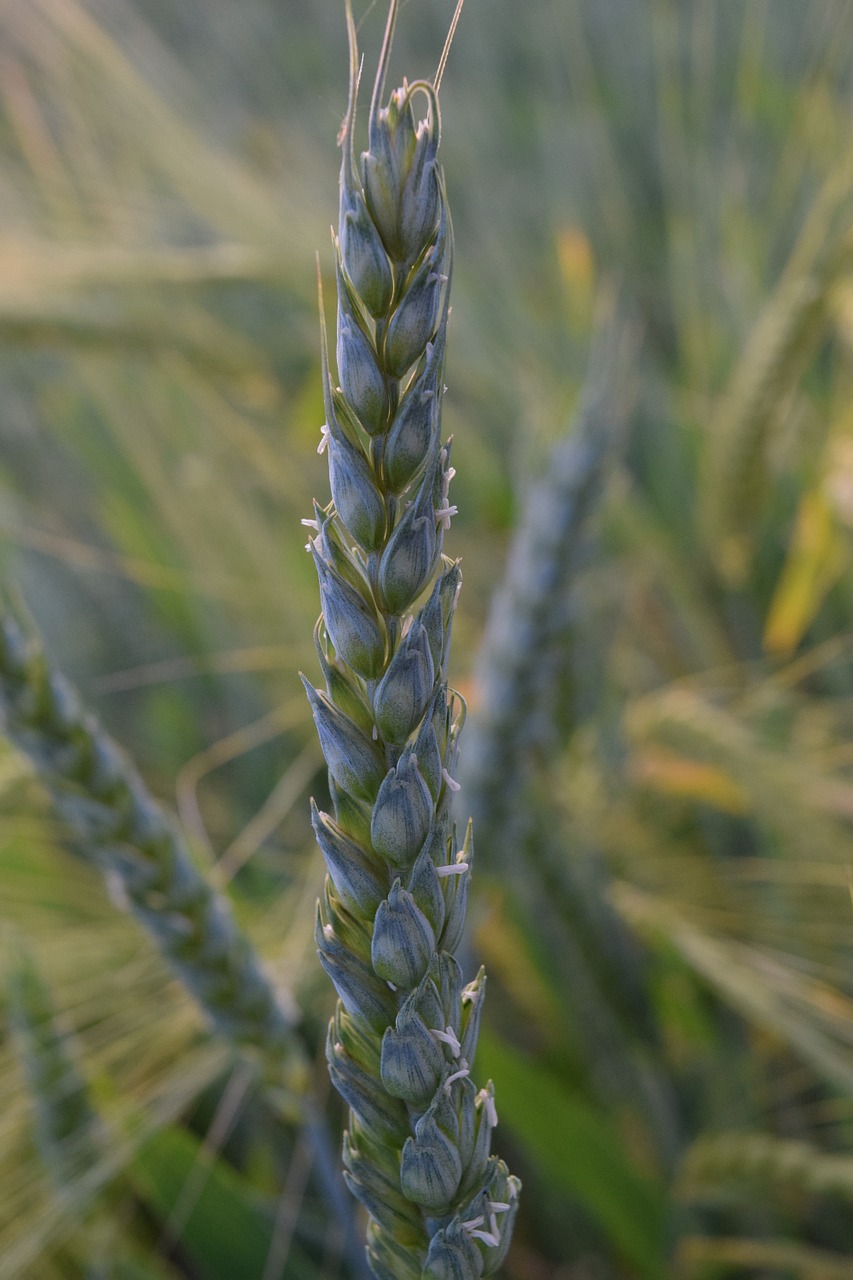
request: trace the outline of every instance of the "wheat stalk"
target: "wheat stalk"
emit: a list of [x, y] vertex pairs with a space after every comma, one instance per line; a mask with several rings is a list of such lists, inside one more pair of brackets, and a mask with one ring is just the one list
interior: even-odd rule
[[[442, 173], [437, 161], [441, 117], [434, 83], [404, 83], [382, 104], [398, 7], [392, 0], [370, 106], [367, 150], [356, 163], [354, 131], [359, 74], [355, 29], [349, 3], [350, 92], [343, 129], [337, 262], [337, 366], [341, 387], [332, 388], [324, 329], [322, 344], [325, 415], [321, 449], [328, 448], [332, 504], [315, 508], [308, 545], [319, 576], [322, 610], [315, 637], [326, 690], [304, 681], [329, 770], [334, 816], [312, 809], [314, 828], [329, 872], [318, 912], [316, 939], [320, 958], [340, 997], [329, 1031], [327, 1051], [332, 1081], [351, 1109], [343, 1153], [348, 1185], [369, 1212], [367, 1256], [377, 1280], [473, 1280], [495, 1273], [508, 1249], [520, 1184], [489, 1150], [496, 1117], [491, 1081], [479, 1091], [470, 1077], [485, 990], [484, 973], [465, 987], [455, 953], [464, 923], [473, 850], [470, 826], [460, 849], [450, 812], [464, 703], [447, 684], [450, 632], [460, 584], [458, 564], [442, 556], [443, 536], [456, 510], [449, 500], [450, 442], [441, 444], [440, 425], [453, 239]], [[427, 116], [416, 121], [414, 106], [423, 98]]]

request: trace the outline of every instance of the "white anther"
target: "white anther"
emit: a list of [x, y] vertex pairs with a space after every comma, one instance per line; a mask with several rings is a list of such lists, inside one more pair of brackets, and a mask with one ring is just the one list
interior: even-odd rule
[[454, 611], [457, 605], [460, 594], [461, 594], [462, 584], [460, 581], [455, 588], [452, 608], [453, 607]]
[[392, 992], [396, 992], [398, 989], [396, 985], [392, 982], [390, 980], [386, 980], [386, 985]]
[[449, 1094], [451, 1085], [457, 1080], [465, 1078], [470, 1075], [470, 1069], [465, 1059], [460, 1057], [460, 1069], [448, 1076], [444, 1084], [444, 1091]]
[[440, 878], [463, 874], [469, 870], [469, 864], [466, 862], [460, 862], [436, 868], [436, 875]]
[[433, 390], [427, 390], [422, 392], [420, 396], [420, 403], [424, 404], [433, 398], [435, 394]]
[[406, 617], [403, 623], [401, 630], [401, 639], [407, 636], [411, 628], [414, 618], [411, 614]]
[[334, 934], [334, 930], [331, 924], [327, 924], [323, 926], [323, 931], [324, 937], [328, 940], [333, 940], [335, 935]]
[[377, 727], [374, 723], [372, 730], [372, 740], [377, 741], [379, 736]]
[[461, 1051], [461, 1044], [452, 1027], [447, 1026], [446, 1031], [432, 1030], [432, 1034], [434, 1038], [448, 1045], [454, 1058], [458, 1058]]
[[510, 1203], [506, 1202], [489, 1201], [489, 1208], [492, 1215], [508, 1212], [511, 1207]]
[[320, 529], [317, 519], [303, 518], [300, 522], [302, 526], [313, 529], [319, 533]]
[[450, 467], [443, 472], [443, 477], [442, 500], [445, 505], [449, 502], [449, 489], [452, 481], [456, 474], [456, 468]]
[[450, 790], [455, 793], [461, 790], [461, 785], [453, 778], [444, 766], [442, 769], [442, 777]]
[[484, 1231], [477, 1229], [469, 1231], [470, 1238], [482, 1240], [488, 1247], [497, 1247], [501, 1243], [499, 1234], [494, 1234], [490, 1231]]
[[451, 525], [451, 518], [459, 513], [457, 505], [445, 505], [435, 510], [435, 517], [438, 524], [446, 531], [450, 529]]
[[328, 445], [330, 437], [330, 431], [328, 425], [324, 423], [321, 427], [321, 439], [317, 449], [317, 454], [322, 454], [326, 449]]
[[497, 1126], [498, 1122], [498, 1118], [496, 1109], [492, 1095], [482, 1088], [475, 1097], [475, 1105], [479, 1105], [483, 1107], [489, 1125], [493, 1128]]
[[494, 1247], [500, 1244], [500, 1236], [494, 1234], [490, 1231], [484, 1231], [480, 1229], [485, 1223], [485, 1218], [482, 1215], [462, 1223], [462, 1228], [468, 1235], [471, 1239], [479, 1239], [489, 1246]]
[[434, 348], [434, 342], [428, 342], [425, 348], [425, 352], [427, 360], [431, 358]]
[[343, 1044], [339, 1041], [335, 1041], [334, 1046], [334, 1051], [336, 1055], [343, 1055], [345, 1051]]

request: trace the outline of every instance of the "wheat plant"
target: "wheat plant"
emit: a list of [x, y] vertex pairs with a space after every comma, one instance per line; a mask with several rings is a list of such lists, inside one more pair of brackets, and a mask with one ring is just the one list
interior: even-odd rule
[[[328, 451], [332, 503], [315, 511], [307, 547], [316, 563], [323, 609], [315, 637], [326, 689], [305, 684], [327, 763], [334, 816], [313, 808], [314, 829], [329, 870], [315, 930], [320, 959], [340, 996], [326, 1043], [331, 1078], [351, 1110], [343, 1147], [347, 1183], [369, 1213], [367, 1254], [377, 1280], [472, 1280], [495, 1273], [508, 1249], [521, 1184], [489, 1150], [497, 1118], [491, 1081], [478, 1090], [471, 1075], [486, 985], [483, 971], [466, 986], [454, 955], [462, 936], [473, 856], [471, 825], [461, 845], [451, 817], [458, 747], [466, 707], [447, 682], [451, 629], [461, 582], [458, 564], [442, 555], [443, 539], [456, 509], [450, 502], [450, 441], [441, 442], [443, 373], [452, 261], [452, 233], [438, 153], [440, 130], [438, 91], [444, 55], [435, 82], [403, 82], [382, 106], [398, 5], [392, 0], [370, 105], [367, 150], [357, 165], [354, 135], [359, 76], [355, 28], [349, 5], [350, 91], [343, 131], [337, 259], [337, 367], [341, 386], [333, 388], [323, 330], [324, 424], [320, 448]], [[423, 101], [426, 115], [417, 120], [415, 106]]]

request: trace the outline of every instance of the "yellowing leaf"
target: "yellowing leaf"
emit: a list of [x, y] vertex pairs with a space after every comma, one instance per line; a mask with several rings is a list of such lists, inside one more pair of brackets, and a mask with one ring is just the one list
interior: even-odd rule
[[640, 751], [632, 760], [632, 777], [640, 785], [666, 795], [679, 796], [710, 805], [724, 812], [737, 815], [747, 813], [750, 807], [747, 793], [741, 785], [721, 768], [705, 762], [689, 759], [661, 748], [651, 747]]
[[560, 274], [564, 285], [569, 314], [569, 321], [575, 330], [584, 330], [588, 324], [592, 309], [595, 280], [595, 264], [591, 244], [582, 230], [576, 226], [568, 225], [559, 230], [556, 236], [556, 250]]
[[822, 491], [816, 488], [804, 494], [801, 499], [786, 562], [776, 587], [765, 624], [764, 647], [768, 653], [782, 657], [790, 655], [796, 648], [827, 594], [842, 572], [846, 558], [833, 515]]

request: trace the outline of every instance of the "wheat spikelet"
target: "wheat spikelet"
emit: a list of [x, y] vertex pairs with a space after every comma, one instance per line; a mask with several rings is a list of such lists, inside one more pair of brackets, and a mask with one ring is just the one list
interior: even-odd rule
[[[337, 366], [341, 387], [332, 387], [323, 335], [325, 414], [321, 448], [328, 448], [332, 505], [315, 509], [308, 546], [319, 576], [322, 611], [315, 638], [326, 689], [305, 683], [330, 775], [334, 816], [313, 809], [314, 828], [329, 871], [315, 931], [320, 958], [340, 997], [328, 1034], [330, 1076], [351, 1109], [343, 1151], [348, 1185], [369, 1212], [367, 1257], [378, 1280], [471, 1280], [494, 1274], [507, 1252], [520, 1184], [489, 1151], [496, 1114], [491, 1083], [478, 1090], [470, 1077], [485, 989], [483, 973], [465, 987], [454, 955], [463, 927], [473, 851], [470, 827], [460, 849], [450, 812], [464, 704], [446, 683], [450, 633], [460, 582], [459, 566], [441, 555], [444, 534], [456, 509], [449, 501], [450, 443], [441, 444], [440, 422], [453, 236], [437, 154], [440, 126], [436, 88], [429, 82], [403, 83], [382, 106], [398, 4], [392, 0], [369, 113], [368, 148], [357, 165], [354, 144], [358, 65], [354, 24], [348, 5], [351, 65], [349, 104], [340, 140], [343, 150], [337, 256]], [[422, 99], [427, 115], [417, 121], [414, 108]]]

